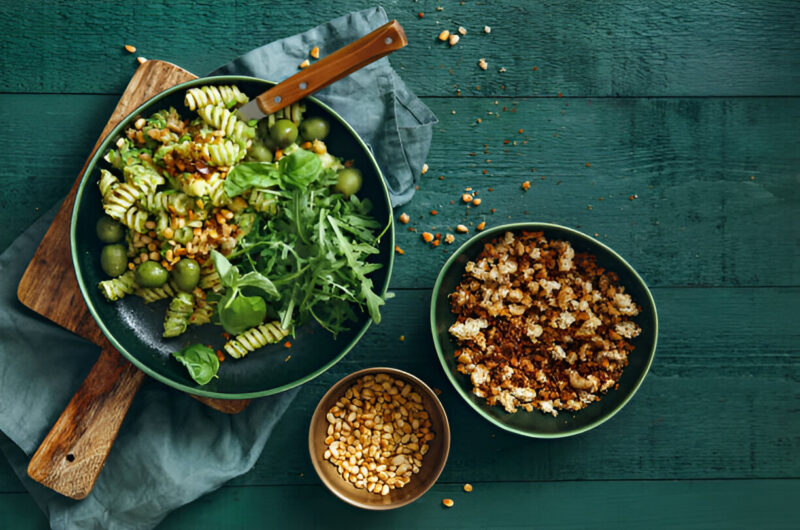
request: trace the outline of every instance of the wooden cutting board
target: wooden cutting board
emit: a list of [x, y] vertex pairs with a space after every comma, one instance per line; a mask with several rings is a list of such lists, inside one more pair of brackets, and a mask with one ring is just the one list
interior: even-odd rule
[[[90, 313], [81, 295], [71, 261], [69, 227], [77, 189], [90, 159], [108, 133], [128, 114], [151, 97], [174, 85], [197, 77], [170, 63], [154, 60], [143, 63], [134, 74], [90, 155], [25, 272], [18, 287], [18, 298], [26, 306], [61, 326], [102, 347], [100, 356], [87, 377], [32, 458], [27, 471], [33, 479], [58, 492], [75, 499], [82, 499], [90, 492], [101, 470], [133, 397], [144, 379], [144, 374], [123, 357], [107, 340]], [[219, 400], [192, 396], [219, 411], [231, 414], [242, 412], [250, 400]]]

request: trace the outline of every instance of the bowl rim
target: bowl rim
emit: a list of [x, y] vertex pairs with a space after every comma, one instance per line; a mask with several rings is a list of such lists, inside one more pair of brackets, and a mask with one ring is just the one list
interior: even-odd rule
[[[493, 227], [474, 235], [460, 246], [449, 258], [441, 268], [432, 292], [430, 304], [430, 329], [437, 355], [445, 375], [461, 397], [482, 417], [501, 429], [524, 436], [543, 439], [563, 438], [584, 433], [602, 424], [618, 413], [636, 393], [649, 371], [654, 359], [658, 340], [658, 317], [655, 302], [647, 285], [634, 268], [621, 256], [607, 245], [577, 230], [561, 225], [543, 222], [516, 222]], [[446, 273], [455, 263], [457, 258], [478, 239], [488, 238], [503, 232], [526, 230], [533, 231], [555, 229], [567, 232], [570, 236], [600, 247], [617, 259], [623, 268], [627, 269], [642, 286], [646, 294], [647, 300], [653, 312], [654, 322], [652, 347], [648, 353], [649, 357], [643, 370], [630, 392], [618, 405], [605, 414], [585, 426], [555, 433], [547, 433], [533, 432], [508, 425], [490, 415], [473, 399], [472, 394], [465, 391], [447, 364], [442, 347], [436, 332], [436, 318], [435, 311], [437, 298]], [[529, 414], [542, 412], [536, 410]], [[527, 413], [525, 410], [517, 413]]]
[[[263, 84], [267, 87], [276, 85], [274, 81], [243, 75], [222, 75], [218, 76], [201, 77], [177, 84], [148, 99], [124, 117], [119, 122], [106, 136], [92, 155], [84, 170], [76, 193], [70, 221], [70, 246], [73, 268], [84, 301], [90, 313], [109, 342], [129, 361], [146, 374], [167, 385], [190, 394], [217, 399], [247, 399], [267, 396], [280, 393], [303, 384], [317, 377], [328, 370], [342, 359], [364, 335], [372, 323], [370, 318], [345, 346], [340, 353], [324, 365], [310, 373], [296, 380], [274, 388], [260, 391], [237, 393], [229, 393], [206, 390], [188, 385], [160, 374], [145, 364], [119, 342], [103, 322], [90, 298], [87, 285], [81, 273], [77, 253], [77, 219], [81, 199], [94, 170], [113, 140], [117, 138], [136, 116], [156, 103], [177, 92], [199, 85], [238, 82], [251, 82]], [[310, 100], [324, 110], [350, 132], [374, 168], [379, 179], [389, 214], [388, 228], [382, 237], [389, 237], [389, 258], [386, 264], [386, 278], [378, 293], [383, 298], [388, 290], [394, 263], [395, 230], [391, 200], [383, 173], [372, 152], [358, 133], [346, 120], [327, 104], [312, 96], [303, 98]]]
[[[308, 436], [308, 446], [310, 459], [317, 475], [327, 489], [340, 499], [349, 504], [366, 510], [381, 511], [399, 508], [407, 505], [417, 500], [427, 493], [438, 480], [446, 464], [449, 454], [451, 442], [450, 426], [446, 412], [440, 400], [432, 388], [418, 377], [406, 371], [391, 367], [380, 366], [361, 369], [344, 376], [333, 384], [329, 388], [319, 400], [309, 421]], [[437, 413], [442, 419], [444, 440], [442, 457], [437, 462], [437, 468], [426, 486], [420, 489], [419, 493], [405, 500], [383, 505], [374, 505], [358, 502], [345, 495], [329, 481], [324, 478], [321, 468], [326, 462], [318, 458], [314, 450], [315, 438], [313, 428], [316, 419], [326, 412], [320, 407], [332, 394], [346, 391], [345, 386], [362, 376], [376, 373], [384, 373], [404, 379], [416, 385], [428, 395], [436, 406]]]

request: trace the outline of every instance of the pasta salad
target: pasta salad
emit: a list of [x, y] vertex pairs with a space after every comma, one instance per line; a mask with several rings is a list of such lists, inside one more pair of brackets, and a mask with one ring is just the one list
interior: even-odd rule
[[[240, 358], [257, 349], [280, 340], [311, 319], [335, 335], [363, 310], [378, 324], [384, 299], [374, 292], [370, 274], [382, 265], [368, 262], [385, 230], [370, 214], [371, 203], [358, 197], [363, 177], [358, 169], [327, 151], [325, 141], [331, 126], [323, 117], [305, 117], [306, 106], [300, 101], [257, 122], [244, 122], [235, 111], [249, 99], [238, 87], [207, 85], [187, 90], [184, 101], [189, 117], [172, 107], [135, 120], [104, 158], [109, 167], [100, 170], [99, 187], [105, 214], [97, 223], [97, 237], [104, 243], [99, 262], [109, 278], [98, 283], [100, 291], [112, 302], [134, 294], [149, 303], [167, 299], [163, 328], [164, 338], [178, 337], [190, 327], [216, 323], [231, 337], [223, 347], [229, 357]], [[175, 354], [200, 385], [214, 378], [219, 364], [216, 352], [204, 345], [193, 345]]]

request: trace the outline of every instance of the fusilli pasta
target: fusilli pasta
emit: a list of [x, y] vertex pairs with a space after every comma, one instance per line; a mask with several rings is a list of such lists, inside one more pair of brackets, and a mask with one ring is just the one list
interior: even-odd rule
[[224, 348], [230, 356], [237, 359], [243, 357], [249, 353], [267, 345], [275, 343], [288, 335], [288, 331], [281, 328], [278, 321], [273, 321], [250, 329], [230, 340], [225, 344]]
[[168, 338], [177, 336], [183, 333], [186, 329], [194, 309], [194, 294], [183, 292], [178, 292], [176, 296], [171, 301], [165, 317], [163, 336]]

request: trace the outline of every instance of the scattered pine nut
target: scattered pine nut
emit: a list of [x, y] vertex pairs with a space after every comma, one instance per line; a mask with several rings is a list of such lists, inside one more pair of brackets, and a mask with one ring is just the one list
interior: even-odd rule
[[319, 57], [319, 48], [318, 46], [314, 46], [310, 52], [310, 56], [315, 59], [318, 59]]
[[449, 45], [452, 46], [456, 45], [459, 42], [460, 38], [457, 34], [451, 34], [449, 37]]
[[421, 174], [425, 175], [424, 174], [428, 172], [429, 167], [427, 163], [424, 163], [421, 170]]
[[404, 224], [407, 224], [410, 220], [410, 218], [408, 214], [406, 213], [401, 213], [401, 214], [399, 217], [399, 221]]
[[141, 57], [137, 57], [137, 62], [138, 60], [139, 64], [144, 64], [147, 60], [146, 58], [139, 56]]
[[310, 66], [310, 61], [307, 59], [305, 59], [299, 66], [300, 69], [304, 69]]
[[444, 8], [441, 6], [437, 6], [436, 9], [438, 11], [443, 11]]
[[464, 484], [463, 488], [465, 492], [471, 492], [473, 491], [473, 487], [471, 484], [467, 483], [465, 484]]
[[134, 46], [127, 44], [124, 47], [124, 49], [130, 53], [134, 53], [136, 52], [136, 48]]
[[450, 33], [448, 30], [444, 30], [439, 34], [438, 39], [441, 41], [447, 41], [450, 35]]
[[462, 233], [466, 233], [468, 232], [468, 228], [464, 225], [463, 224], [459, 224], [456, 228], [456, 231]]
[[473, 205], [476, 206], [480, 205], [482, 201], [480, 198], [474, 198], [472, 202]]
[[467, 34], [467, 30], [462, 26], [460, 26], [457, 31], [458, 31], [458, 33], [462, 35], [466, 35]]
[[423, 232], [422, 234], [422, 238], [426, 243], [430, 243], [433, 239], [434, 238], [433, 234], [432, 234], [428, 232]]
[[484, 26], [483, 31], [487, 34], [491, 33], [491, 28], [488, 26]]
[[524, 181], [521, 186], [523, 190], [527, 191], [530, 187], [531, 185], [529, 181]]
[[488, 66], [488, 64], [484, 58], [481, 58], [478, 62], [479, 67], [483, 70], [487, 70]]
[[464, 193], [462, 196], [462, 200], [465, 204], [466, 203], [472, 202], [473, 198], [473, 196], [467, 193]]
[[454, 501], [452, 499], [446, 498], [442, 500], [442, 504], [446, 507], [449, 508], [453, 506], [454, 505]]
[[482, 231], [485, 227], [486, 224], [485, 221], [482, 221], [482, 222], [478, 224], [476, 228], [478, 231]]
[[399, 246], [395, 246], [395, 251], [397, 254], [402, 255], [405, 253], [403, 249], [402, 250]]
[[445, 243], [447, 244], [451, 244], [454, 242], [455, 238], [452, 234], [446, 234], [444, 238]]
[[499, 71], [497, 72], [502, 73], [506, 72], [506, 68], [504, 67], [502, 67], [497, 70]]

